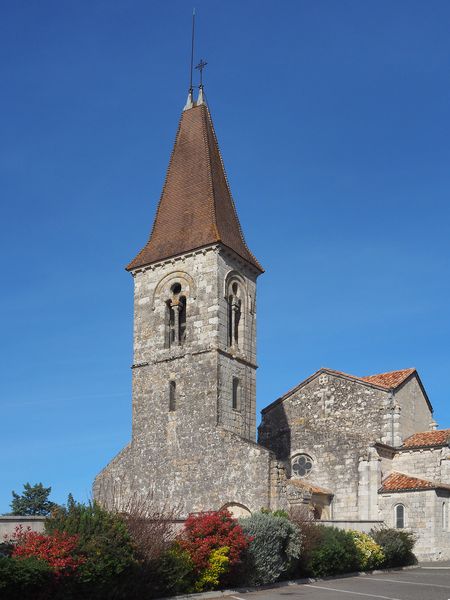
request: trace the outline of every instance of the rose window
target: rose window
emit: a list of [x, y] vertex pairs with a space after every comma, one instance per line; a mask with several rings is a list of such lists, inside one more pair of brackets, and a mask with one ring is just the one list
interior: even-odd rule
[[297, 477], [302, 478], [308, 476], [312, 468], [313, 464], [312, 459], [308, 455], [304, 454], [300, 454], [295, 457], [292, 461], [292, 473]]

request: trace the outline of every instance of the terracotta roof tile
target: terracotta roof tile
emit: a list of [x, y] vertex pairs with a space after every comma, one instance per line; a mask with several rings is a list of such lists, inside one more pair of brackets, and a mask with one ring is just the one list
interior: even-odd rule
[[417, 371], [415, 368], [411, 368], [367, 376], [359, 376], [353, 375], [340, 371], [327, 368], [322, 368], [317, 373], [322, 371], [350, 378], [355, 380], [369, 383], [389, 390], [397, 388], [402, 383], [412, 374]]
[[405, 381], [410, 375], [416, 371], [414, 367], [413, 368], [405, 369], [367, 376], [358, 376], [352, 375], [339, 371], [328, 369], [324, 369], [326, 371], [354, 379], [362, 381], [387, 389], [395, 389]]
[[449, 442], [450, 436], [450, 429], [446, 429], [442, 430], [436, 430], [432, 431], [420, 432], [414, 434], [405, 440], [402, 447], [404, 448], [425, 447], [429, 447], [445, 445]]
[[450, 490], [450, 485], [426, 480], [410, 476], [396, 472], [391, 472], [382, 483], [382, 485], [379, 491], [381, 493], [389, 492], [410, 491], [433, 489], [446, 489]]
[[333, 493], [330, 489], [323, 488], [307, 481], [298, 479], [290, 479], [289, 482], [290, 484], [302, 489], [304, 489], [312, 493], [319, 494], [329, 495], [333, 495]]
[[263, 269], [248, 248], [244, 239], [228, 183], [209, 111], [205, 104], [183, 111], [180, 121], [161, 197], [149, 241], [127, 268], [129, 270], [159, 261], [219, 242], [231, 249], [262, 273]]
[[401, 370], [378, 374], [362, 377], [359, 379], [390, 389], [394, 389], [406, 380], [411, 374], [415, 372], [415, 368], [410, 368]]
[[[282, 396], [264, 408], [261, 413], [266, 412], [289, 397], [303, 386], [309, 382], [318, 375], [322, 373], [328, 373], [334, 375], [342, 376], [349, 379], [373, 385], [386, 390], [393, 390], [397, 388], [411, 375], [417, 372], [415, 368], [406, 369], [384, 373], [361, 377], [349, 374], [344, 372], [323, 367], [299, 384], [289, 390]], [[428, 404], [432, 410], [431, 404], [426, 396], [426, 392], [423, 390]]]

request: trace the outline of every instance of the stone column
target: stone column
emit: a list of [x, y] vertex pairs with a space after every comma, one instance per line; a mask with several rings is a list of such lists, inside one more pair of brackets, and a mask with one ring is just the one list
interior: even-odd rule
[[172, 302], [172, 308], [174, 312], [174, 341], [175, 345], [180, 345], [180, 336], [179, 315], [180, 307], [178, 302]]

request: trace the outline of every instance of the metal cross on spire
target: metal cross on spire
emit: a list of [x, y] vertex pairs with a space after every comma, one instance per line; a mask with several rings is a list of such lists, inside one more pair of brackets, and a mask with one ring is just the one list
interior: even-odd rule
[[208, 63], [202, 59], [200, 59], [200, 61], [196, 67], [194, 67], [200, 71], [200, 88], [204, 87], [203, 86], [203, 81], [202, 77], [203, 73], [203, 69], [205, 68]]

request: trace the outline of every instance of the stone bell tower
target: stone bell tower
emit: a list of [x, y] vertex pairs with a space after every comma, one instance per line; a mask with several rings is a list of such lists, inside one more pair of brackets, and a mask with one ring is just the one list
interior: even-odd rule
[[133, 441], [95, 478], [94, 495], [105, 502], [114, 492], [115, 485], [125, 486], [125, 493], [151, 493], [153, 498], [183, 506], [183, 511], [214, 509], [233, 502], [258, 508], [267, 504], [269, 452], [256, 445], [256, 279], [263, 269], [246, 245], [230, 191], [212, 122], [201, 88], [198, 100], [194, 103], [191, 92], [181, 117], [160, 201], [149, 240], [127, 268], [134, 278], [134, 357], [132, 369]]

